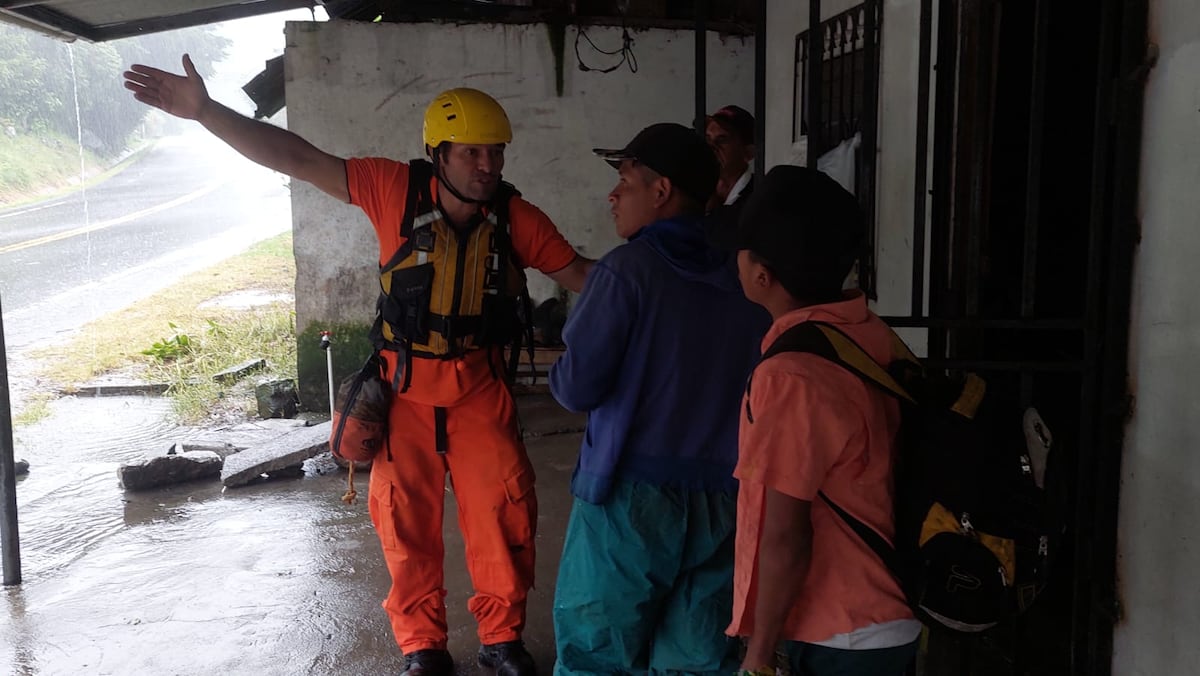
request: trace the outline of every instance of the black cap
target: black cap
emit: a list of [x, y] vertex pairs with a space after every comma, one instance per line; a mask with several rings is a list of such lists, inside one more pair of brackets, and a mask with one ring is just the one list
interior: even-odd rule
[[746, 145], [753, 145], [755, 134], [755, 119], [747, 110], [735, 105], [729, 105], [721, 108], [706, 118], [716, 123], [729, 132], [737, 135], [742, 143]]
[[609, 162], [614, 168], [618, 168], [623, 160], [635, 160], [670, 180], [673, 185], [702, 204], [706, 203], [715, 189], [719, 174], [719, 167], [715, 155], [703, 138], [692, 129], [676, 123], [659, 123], [647, 127], [640, 132], [622, 149], [593, 149], [594, 153]]
[[735, 238], [736, 248], [749, 250], [765, 261], [793, 295], [826, 295], [840, 291], [841, 285], [861, 251], [865, 228], [865, 218], [856, 197], [828, 175], [814, 169], [790, 165], [780, 165], [771, 169], [756, 185], [740, 214]]

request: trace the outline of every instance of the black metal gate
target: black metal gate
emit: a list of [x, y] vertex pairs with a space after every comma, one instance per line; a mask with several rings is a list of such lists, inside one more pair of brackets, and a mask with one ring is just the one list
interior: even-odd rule
[[1146, 0], [1079, 3], [1045, 0], [936, 0], [921, 0], [918, 105], [911, 314], [884, 318], [893, 326], [927, 329], [930, 364], [986, 373], [991, 391], [1038, 408], [1056, 435], [1050, 468], [1067, 508], [1068, 536], [1046, 595], [1025, 618], [975, 639], [932, 638], [923, 672], [932, 676], [976, 674], [1107, 674], [1111, 671], [1112, 633], [1119, 614], [1115, 575], [1119, 464], [1128, 405], [1126, 360], [1132, 261], [1137, 232], [1136, 200], [1146, 33]]
[[[876, 161], [880, 68], [879, 47], [882, 24], [882, 0], [866, 0], [860, 4], [820, 22], [816, 31], [807, 30], [796, 35], [792, 117], [792, 142], [805, 138], [808, 167], [815, 167], [822, 154], [857, 135], [861, 138], [855, 155], [854, 192], [863, 208], [869, 226], [857, 269], [859, 285], [870, 299], [876, 298], [875, 249], [877, 227], [875, 209]], [[819, 64], [819, 75], [810, 76], [811, 64]], [[819, 16], [819, 3], [813, 3]]]

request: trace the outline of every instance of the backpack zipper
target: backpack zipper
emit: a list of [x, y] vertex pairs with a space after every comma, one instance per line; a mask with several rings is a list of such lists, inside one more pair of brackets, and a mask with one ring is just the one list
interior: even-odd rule
[[963, 535], [973, 535], [975, 530], [971, 522], [969, 513], [963, 512], [960, 518], [960, 525]]

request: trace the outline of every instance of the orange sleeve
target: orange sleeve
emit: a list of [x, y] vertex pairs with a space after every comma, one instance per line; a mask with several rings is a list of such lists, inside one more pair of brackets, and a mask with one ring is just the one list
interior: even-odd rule
[[797, 373], [763, 369], [765, 373], [756, 373], [752, 381], [749, 403], [754, 422], [745, 427], [738, 464], [733, 474], [741, 480], [761, 484], [795, 499], [813, 501], [821, 489], [829, 472], [842, 457], [854, 438], [865, 434], [865, 426], [857, 411], [827, 387], [821, 387], [817, 380]]
[[383, 252], [398, 250], [400, 245], [399, 226], [404, 213], [407, 198], [409, 169], [407, 164], [384, 158], [351, 158], [346, 161], [346, 171], [351, 203], [361, 208], [372, 223], [380, 244], [381, 257], [380, 264], [384, 263], [382, 256]]
[[509, 206], [513, 245], [516, 256], [522, 267], [532, 267], [548, 275], [561, 270], [570, 264], [578, 255], [552, 221], [540, 209], [519, 197], [514, 197]]

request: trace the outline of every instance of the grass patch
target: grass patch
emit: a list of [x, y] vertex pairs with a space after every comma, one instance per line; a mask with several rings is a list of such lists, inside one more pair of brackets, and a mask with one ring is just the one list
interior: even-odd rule
[[[12, 138], [0, 132], [0, 207], [12, 206], [36, 198], [42, 198], [57, 191], [77, 187], [80, 182], [80, 151], [76, 140], [48, 132], [39, 134], [21, 134]], [[105, 163], [92, 153], [84, 151], [85, 175], [91, 177], [105, 167]]]
[[[104, 378], [169, 383], [176, 415], [184, 425], [234, 417], [256, 410], [252, 386], [264, 379], [296, 378], [296, 344], [293, 294], [295, 274], [291, 232], [260, 243], [244, 253], [211, 268], [183, 277], [178, 283], [131, 306], [85, 325], [71, 343], [81, 349], [74, 350], [70, 359], [63, 359], [61, 349], [49, 348], [31, 354], [44, 365], [42, 375], [66, 390]], [[265, 358], [267, 369], [231, 385], [214, 383], [213, 375], [251, 359]], [[261, 298], [279, 297], [269, 302], [242, 306], [228, 303], [240, 291]]]
[[47, 393], [39, 393], [31, 396], [24, 406], [13, 418], [13, 423], [14, 427], [20, 427], [32, 425], [46, 418], [50, 415], [50, 410], [49, 403], [54, 397]]

